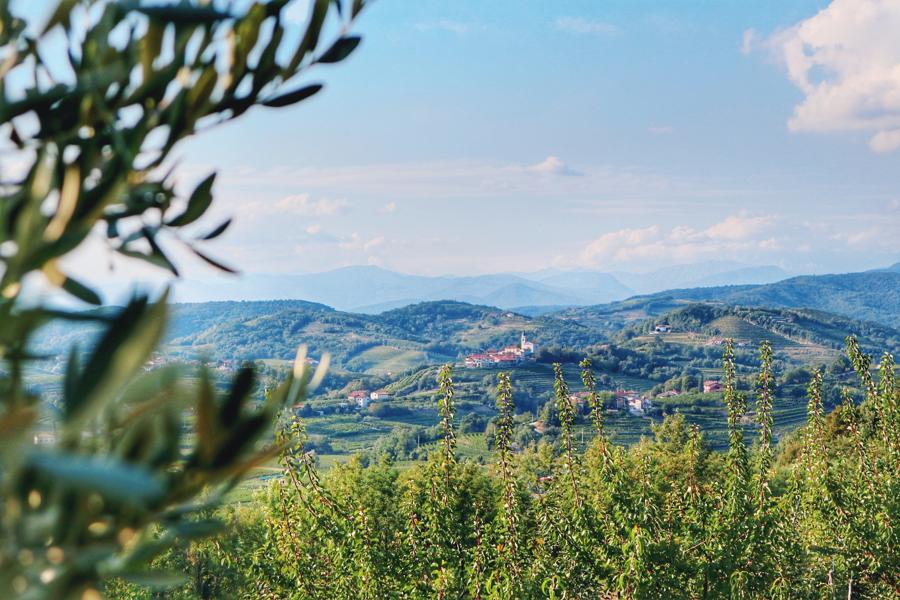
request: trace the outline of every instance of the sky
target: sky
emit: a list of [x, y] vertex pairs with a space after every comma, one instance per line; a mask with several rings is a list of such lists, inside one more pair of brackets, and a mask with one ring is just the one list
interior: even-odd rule
[[[353, 265], [376, 265], [403, 272], [429, 275], [535, 271], [547, 268], [644, 271], [666, 266], [716, 260], [779, 266], [791, 273], [843, 272], [882, 267], [900, 260], [900, 40], [900, 0], [685, 1], [379, 0], [370, 6], [357, 23], [364, 42], [346, 62], [311, 72], [307, 80], [327, 83], [322, 94], [287, 110], [258, 109], [179, 148], [185, 186], [217, 169], [214, 212], [199, 227], [208, 229], [226, 215], [236, 219], [231, 229], [207, 248], [210, 253], [247, 273], [302, 273]], [[96, 248], [75, 256], [73, 270], [88, 271]], [[187, 277], [213, 277], [209, 270], [192, 263]], [[301, 0], [290, 14], [302, 21], [306, 7]], [[114, 277], [144, 272], [126, 264]]]

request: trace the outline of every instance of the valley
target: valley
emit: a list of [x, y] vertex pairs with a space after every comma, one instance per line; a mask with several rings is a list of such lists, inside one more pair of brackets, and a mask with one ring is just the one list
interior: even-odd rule
[[[609, 438], [618, 445], [634, 445], [668, 414], [679, 413], [702, 429], [713, 449], [727, 446], [725, 414], [720, 392], [704, 393], [703, 382], [720, 379], [722, 343], [734, 339], [739, 382], [749, 394], [760, 342], [768, 339], [775, 352], [777, 390], [773, 409], [775, 438], [790, 432], [805, 420], [804, 390], [813, 368], [825, 368], [826, 406], [838, 404], [840, 387], [848, 382], [850, 369], [842, 355], [846, 334], [855, 335], [866, 352], [900, 351], [900, 334], [882, 312], [897, 315], [896, 297], [882, 291], [897, 286], [898, 273], [886, 272], [796, 280], [761, 288], [741, 286], [677, 290], [600, 305], [547, 310], [531, 316], [511, 310], [447, 300], [418, 303], [373, 314], [340, 311], [320, 303], [294, 300], [175, 304], [163, 346], [152, 367], [175, 362], [208, 363], [223, 385], [243, 363], [255, 363], [259, 376], [257, 399], [289, 373], [298, 344], [307, 344], [313, 364], [326, 354], [332, 359], [329, 374], [317, 394], [295, 410], [304, 420], [319, 459], [325, 466], [347, 460], [351, 455], [388, 456], [402, 464], [423, 458], [438, 435], [435, 401], [438, 365], [453, 364], [462, 444], [473, 458], [487, 459], [495, 408], [497, 372], [509, 370], [514, 391], [517, 444], [523, 446], [542, 437], [552, 440], [559, 430], [552, 425], [553, 362], [561, 362], [573, 393], [580, 389], [577, 361], [590, 356], [606, 403]], [[842, 290], [846, 311], [880, 317], [869, 322], [806, 307], [755, 306], [731, 301], [792, 297], [796, 304], [823, 295], [823, 287]], [[534, 352], [505, 366], [466, 368], [466, 356], [519, 344], [521, 335], [536, 344]], [[51, 324], [34, 346], [36, 351], [53, 355], [53, 349], [77, 342], [82, 349], [89, 348], [93, 326], [55, 328]], [[58, 356], [33, 370], [33, 379], [51, 400], [59, 397], [63, 358]], [[647, 399], [648, 409], [636, 414], [616, 404], [617, 389]], [[578, 444], [585, 448], [593, 435], [583, 405], [576, 424]], [[867, 286], [882, 300], [878, 304], [864, 291]], [[366, 399], [375, 390], [382, 390], [382, 399]], [[752, 440], [756, 428], [748, 425], [745, 432]]]

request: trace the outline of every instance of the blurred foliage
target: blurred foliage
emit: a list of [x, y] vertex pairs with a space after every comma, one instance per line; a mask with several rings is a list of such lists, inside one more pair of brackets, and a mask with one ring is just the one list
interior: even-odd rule
[[[92, 238], [99, 238], [112, 252], [178, 273], [170, 249], [178, 243], [215, 268], [230, 271], [201, 247], [227, 230], [229, 220], [198, 232], [196, 225], [212, 204], [215, 173], [206, 177], [187, 195], [176, 189], [173, 151], [184, 138], [240, 116], [255, 106], [278, 108], [298, 103], [321, 91], [322, 84], [301, 82], [301, 75], [314, 65], [340, 62], [356, 48], [360, 37], [347, 34], [364, 1], [313, 0], [306, 25], [293, 27], [284, 22], [291, 0], [244, 2], [59, 0], [46, 23], [27, 23], [0, 1], [0, 114], [5, 167], [0, 185], [0, 524], [0, 598], [94, 598], [104, 579], [117, 576], [152, 587], [178, 582], [170, 574], [145, 572], [142, 567], [166, 548], [217, 533], [221, 524], [203, 516], [247, 470], [278, 453], [280, 445], [258, 443], [284, 404], [296, 402], [320, 380], [328, 361], [310, 379], [301, 353], [290, 376], [256, 408], [247, 401], [255, 383], [252, 369], [240, 370], [226, 392], [219, 392], [204, 369], [190, 386], [177, 365], [143, 374], [144, 364], [159, 341], [166, 323], [166, 298], [135, 297], [124, 307], [88, 312], [54, 309], [22, 301], [22, 287], [40, 273], [47, 283], [88, 304], [100, 305], [99, 294], [65, 272], [64, 258]], [[65, 373], [64, 400], [53, 444], [33, 444], [33, 431], [42, 403], [25, 385], [24, 373], [33, 356], [28, 345], [43, 324], [53, 321], [93, 321], [101, 330], [96, 346], [83, 361], [73, 347]]]

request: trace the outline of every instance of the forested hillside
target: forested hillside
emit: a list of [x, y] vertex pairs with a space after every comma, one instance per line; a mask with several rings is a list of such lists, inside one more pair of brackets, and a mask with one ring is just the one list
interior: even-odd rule
[[213, 357], [231, 359], [292, 358], [298, 344], [306, 343], [315, 357], [328, 352], [338, 366], [353, 368], [354, 359], [361, 371], [377, 370], [380, 362], [401, 357], [392, 371], [403, 370], [417, 365], [456, 360], [459, 354], [514, 343], [523, 332], [545, 344], [578, 347], [602, 341], [602, 337], [577, 323], [558, 321], [550, 317], [534, 319], [499, 309], [450, 301], [421, 303], [377, 315], [356, 314], [337, 311], [321, 305], [297, 301], [278, 302], [212, 303], [180, 305], [175, 308], [174, 325], [168, 339], [168, 347], [172, 352], [202, 354]]
[[[628, 326], [623, 329], [622, 335], [628, 337], [638, 334], [653, 333], [658, 326], [667, 326], [671, 333], [693, 333], [704, 334], [706, 341], [717, 338], [730, 338], [756, 344], [766, 339], [770, 340], [777, 349], [804, 347], [811, 349], [816, 347], [830, 349], [837, 352], [842, 349], [847, 335], [854, 335], [860, 340], [863, 347], [870, 350], [885, 349], [892, 351], [900, 348], [900, 331], [893, 328], [816, 310], [736, 307], [718, 304], [702, 304], [698, 303], [679, 307], [663, 314]], [[663, 336], [677, 341], [678, 336]]]

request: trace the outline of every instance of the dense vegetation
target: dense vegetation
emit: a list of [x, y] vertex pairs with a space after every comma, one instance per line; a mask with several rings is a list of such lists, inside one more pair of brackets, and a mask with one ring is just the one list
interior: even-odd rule
[[[459, 457], [459, 433], [454, 426], [455, 390], [448, 367], [440, 372], [438, 437], [426, 461], [403, 471], [389, 462], [353, 461], [320, 476], [314, 453], [304, 446], [300, 422], [284, 425], [301, 439], [283, 456], [283, 479], [271, 485], [253, 507], [234, 510], [227, 515], [235, 529], [228, 537], [161, 558], [158, 565], [185, 572], [191, 581], [172, 597], [215, 597], [228, 593], [242, 597], [339, 598], [566, 598], [885, 598], [900, 595], [900, 482], [900, 416], [893, 360], [884, 354], [873, 377], [871, 361], [851, 338], [847, 348], [863, 397], [853, 399], [848, 392], [839, 408], [826, 416], [821, 400], [821, 373], [816, 371], [808, 385], [807, 425], [777, 446], [773, 444], [771, 347], [762, 344], [752, 414], [759, 442], [748, 448], [742, 425], [748, 410], [747, 396], [737, 389], [732, 346], [723, 349], [728, 448], [724, 453], [710, 452], [700, 430], [676, 414], [654, 428], [654, 437], [626, 450], [610, 443], [589, 360], [582, 363], [582, 380], [590, 399], [590, 420], [597, 435], [585, 453], [575, 452], [574, 407], [563, 369], [556, 367], [555, 397], [561, 430], [560, 443], [518, 446], [513, 437], [515, 425], [509, 376], [499, 374], [493, 461], [486, 468]], [[123, 584], [109, 591], [128, 598], [138, 590]]]

